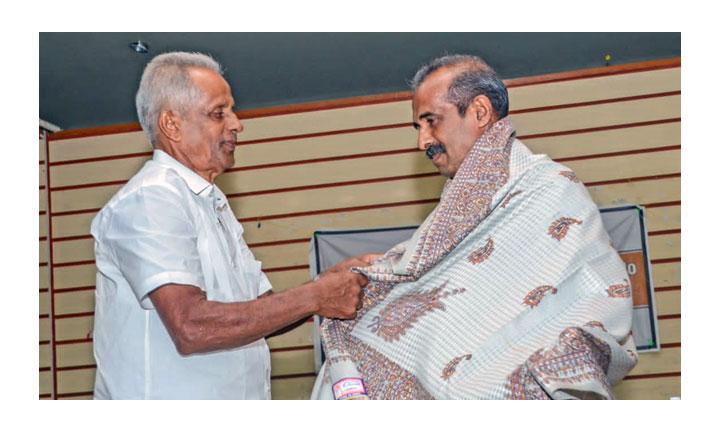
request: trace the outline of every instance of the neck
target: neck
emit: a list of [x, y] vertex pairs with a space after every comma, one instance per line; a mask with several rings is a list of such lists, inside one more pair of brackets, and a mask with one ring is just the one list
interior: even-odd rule
[[188, 168], [213, 185], [218, 175], [219, 174], [209, 170], [203, 170], [197, 167], [193, 162], [192, 158], [180, 149], [181, 146], [174, 146], [162, 141], [153, 148], [163, 151]]

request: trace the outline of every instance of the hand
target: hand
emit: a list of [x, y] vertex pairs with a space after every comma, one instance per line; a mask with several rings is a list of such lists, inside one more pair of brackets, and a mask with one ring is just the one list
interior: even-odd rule
[[346, 271], [329, 271], [322, 274], [320, 278], [313, 282], [314, 286], [314, 292], [317, 297], [317, 309], [316, 313], [321, 316], [329, 318], [352, 319], [357, 316], [357, 312], [362, 306], [362, 287], [368, 282], [364, 276]]
[[373, 261], [383, 256], [383, 254], [370, 253], [356, 256], [342, 261], [338, 263], [334, 266], [326, 270], [325, 273], [340, 272], [345, 272], [349, 271], [351, 267], [365, 267], [371, 265]]

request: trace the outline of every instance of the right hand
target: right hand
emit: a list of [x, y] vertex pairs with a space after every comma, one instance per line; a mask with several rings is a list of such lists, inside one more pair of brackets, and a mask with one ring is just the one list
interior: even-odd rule
[[379, 258], [385, 254], [379, 253], [369, 253], [355, 256], [344, 260], [338, 263], [329, 269], [326, 270], [326, 272], [345, 272], [349, 271], [353, 267], [363, 267], [370, 266], [372, 262]]
[[362, 287], [367, 283], [367, 279], [363, 275], [349, 272], [325, 272], [314, 282], [318, 303], [318, 309], [316, 313], [321, 316], [329, 318], [353, 319], [357, 316], [357, 312], [362, 306]]

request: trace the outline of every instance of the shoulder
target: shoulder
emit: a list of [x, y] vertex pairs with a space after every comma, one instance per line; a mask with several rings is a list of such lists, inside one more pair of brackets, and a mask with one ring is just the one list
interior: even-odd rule
[[114, 207], [121, 203], [137, 198], [139, 195], [150, 194], [154, 196], [161, 196], [166, 195], [170, 197], [176, 197], [185, 195], [190, 192], [186, 184], [180, 175], [176, 171], [169, 167], [158, 164], [151, 160], [147, 162], [139, 172], [134, 176], [111, 198], [106, 207]]
[[155, 163], [151, 160], [146, 163], [105, 205], [94, 219], [92, 225], [93, 230], [97, 229], [101, 224], [107, 224], [118, 214], [131, 214], [156, 210], [161, 210], [181, 206], [188, 200], [191, 193], [181, 176], [171, 168]]

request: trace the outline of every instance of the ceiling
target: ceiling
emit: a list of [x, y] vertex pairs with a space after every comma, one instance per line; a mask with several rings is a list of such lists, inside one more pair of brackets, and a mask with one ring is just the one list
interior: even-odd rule
[[[105, 126], [137, 122], [133, 98], [144, 66], [155, 54], [177, 50], [206, 52], [218, 59], [223, 66], [239, 110], [303, 103], [408, 90], [407, 83], [418, 67], [432, 58], [448, 53], [481, 55], [504, 79], [606, 66], [606, 55], [611, 55], [611, 65], [677, 57], [681, 55], [681, 33], [39, 33], [39, 117], [65, 130]], [[150, 53], [138, 54], [128, 46], [138, 39], [150, 45]]]

